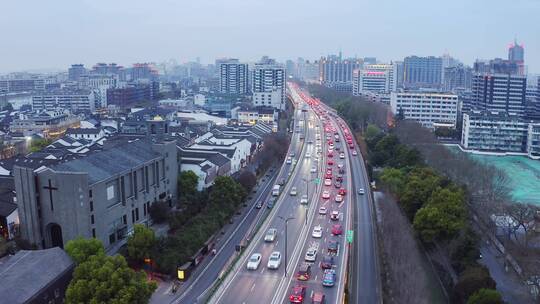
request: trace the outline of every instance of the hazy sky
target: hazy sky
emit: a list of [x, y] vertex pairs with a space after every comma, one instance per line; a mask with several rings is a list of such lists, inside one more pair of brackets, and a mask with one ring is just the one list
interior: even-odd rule
[[341, 50], [348, 56], [376, 56], [380, 61], [399, 60], [408, 55], [442, 55], [445, 51], [468, 64], [479, 58], [507, 57], [507, 46], [517, 36], [519, 42], [525, 45], [525, 59], [530, 71], [540, 73], [540, 0], [324, 0], [175, 0], [15, 0], [0, 0], [0, 73], [31, 69], [67, 68], [72, 62], [91, 65], [97, 62], [115, 62], [126, 65], [136, 62], [159, 62], [173, 58], [182, 63], [200, 57], [203, 62], [213, 62], [216, 57], [235, 57], [248, 61], [267, 55], [280, 60], [301, 57], [312, 59]]

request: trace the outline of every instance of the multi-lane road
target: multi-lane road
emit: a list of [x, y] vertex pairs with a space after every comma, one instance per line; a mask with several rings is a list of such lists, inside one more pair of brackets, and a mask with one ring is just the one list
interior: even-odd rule
[[[289, 160], [284, 163], [283, 169], [289, 178], [281, 188], [275, 206], [234, 267], [232, 272], [225, 278], [209, 302], [214, 303], [288, 303], [299, 298], [290, 296], [300, 292], [302, 302], [309, 303], [314, 295], [324, 295], [327, 303], [344, 303], [346, 286], [349, 291], [348, 303], [381, 303], [381, 299], [376, 245], [373, 224], [373, 214], [369, 184], [363, 162], [346, 124], [330, 109], [294, 84], [288, 84], [289, 94], [296, 107], [294, 116], [295, 125]], [[323, 287], [323, 278], [329, 277], [321, 267], [321, 261], [330, 255], [333, 259], [334, 287]], [[268, 269], [267, 263], [271, 254], [277, 251], [282, 256], [278, 269]], [[297, 276], [298, 270], [310, 266], [309, 279], [300, 281]], [[260, 264], [249, 270], [247, 265], [253, 255], [260, 255]], [[269, 229], [276, 229], [276, 239], [270, 242], [263, 240]], [[307, 261], [306, 253], [311, 249], [316, 249], [316, 258]], [[332, 243], [338, 243], [338, 252], [328, 250]], [[300, 204], [300, 197], [308, 195], [308, 204]], [[314, 237], [314, 227], [320, 228], [322, 236]], [[339, 192], [344, 193], [342, 200], [337, 199]], [[338, 176], [342, 177], [342, 182], [337, 184]], [[363, 189], [366, 194], [359, 194], [359, 189]], [[355, 235], [347, 239], [346, 234]], [[335, 230], [342, 230], [337, 236]]]

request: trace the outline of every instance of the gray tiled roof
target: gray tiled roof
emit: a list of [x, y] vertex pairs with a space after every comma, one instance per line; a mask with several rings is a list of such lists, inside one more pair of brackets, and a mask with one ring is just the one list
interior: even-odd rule
[[5, 303], [27, 303], [31, 301], [33, 296], [35, 296], [49, 284], [54, 281], [67, 272], [72, 271], [74, 264], [68, 254], [58, 247], [48, 249], [28, 251], [24, 250], [18, 252], [14, 255], [0, 259], [0, 276], [2, 279], [2, 284], [0, 284], [0, 293], [1, 297], [0, 302]]
[[131, 169], [159, 157], [159, 153], [153, 151], [151, 141], [139, 139], [132, 142], [123, 143], [110, 149], [95, 153], [79, 159], [62, 163], [51, 168], [56, 171], [79, 172], [87, 172], [89, 177], [89, 183], [92, 184], [109, 178], [113, 176]]

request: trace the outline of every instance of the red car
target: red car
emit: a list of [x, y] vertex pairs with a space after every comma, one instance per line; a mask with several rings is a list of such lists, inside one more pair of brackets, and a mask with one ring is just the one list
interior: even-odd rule
[[335, 235], [341, 235], [343, 231], [342, 226], [340, 224], [336, 224], [332, 226], [332, 234]]
[[296, 275], [297, 280], [304, 281], [306, 281], [310, 279], [311, 273], [311, 265], [307, 263], [302, 263], [304, 264], [301, 264], [299, 269]]
[[335, 163], [331, 160], [328, 160], [327, 165], [329, 166], [331, 166]]
[[290, 297], [289, 296], [290, 303], [303, 303], [305, 297], [306, 291], [306, 287], [301, 285], [297, 285], [293, 287], [292, 290]]
[[339, 188], [338, 194], [343, 196], [346, 195], [346, 189], [345, 188], [341, 188], [340, 190]]
[[326, 155], [329, 157], [333, 157], [333, 154], [334, 153], [330, 152]]

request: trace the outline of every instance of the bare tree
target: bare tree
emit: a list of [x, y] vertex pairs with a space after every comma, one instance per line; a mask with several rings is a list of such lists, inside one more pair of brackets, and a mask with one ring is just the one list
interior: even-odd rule
[[[402, 212], [396, 202], [392, 200], [390, 196], [384, 194], [378, 203], [381, 213], [381, 219], [379, 232], [384, 254], [384, 259], [386, 267], [386, 287], [389, 298], [389, 303], [430, 303], [430, 293], [427, 276], [423, 271], [421, 254], [408, 220]], [[414, 272], [414, 279], [410, 278]]]

